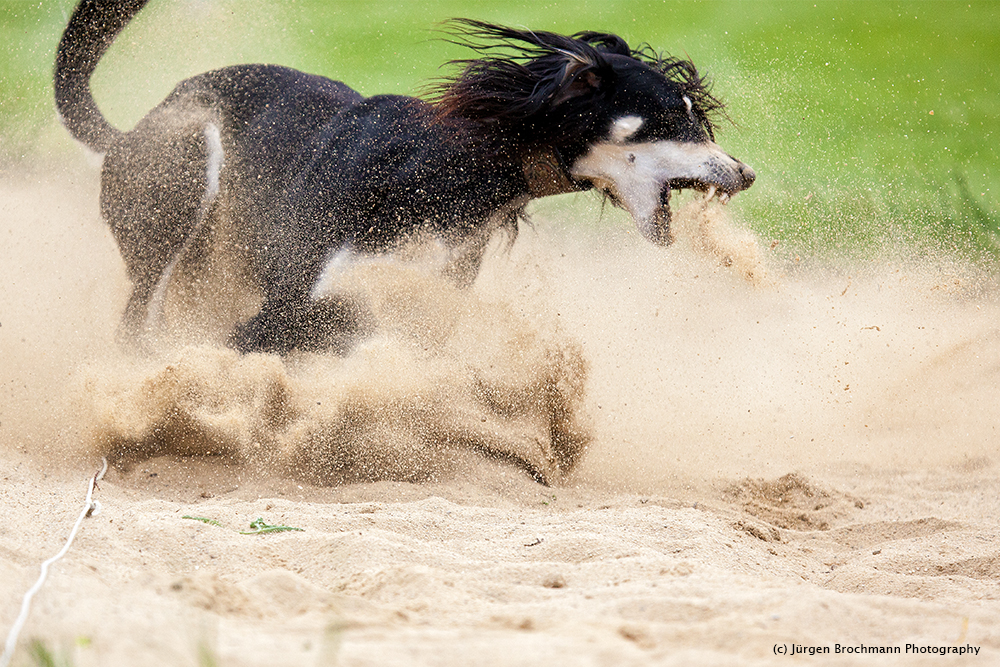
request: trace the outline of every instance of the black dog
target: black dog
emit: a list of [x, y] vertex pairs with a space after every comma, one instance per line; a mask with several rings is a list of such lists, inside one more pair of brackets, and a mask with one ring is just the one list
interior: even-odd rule
[[461, 285], [474, 281], [490, 237], [501, 229], [515, 235], [526, 204], [533, 198], [596, 187], [629, 212], [646, 239], [663, 246], [671, 241], [669, 200], [672, 189], [695, 188], [726, 199], [754, 183], [754, 172], [714, 144], [712, 115], [722, 109], [691, 62], [633, 49], [612, 33], [583, 32], [570, 36], [513, 29], [466, 19], [451, 23], [453, 39], [477, 51], [480, 58], [461, 62], [462, 72], [438, 87], [430, 100], [387, 95], [366, 98], [339, 82], [277, 66], [247, 65], [228, 67], [186, 79], [130, 132], [117, 131], [99, 114], [88, 81], [103, 53], [147, 0], [83, 0], [73, 13], [59, 46], [55, 72], [56, 105], [70, 133], [104, 157], [101, 209], [116, 238], [134, 288], [123, 319], [124, 332], [134, 338], [159, 326], [168, 288], [193, 284], [207, 256], [225, 256], [222, 293], [202, 295], [208, 303], [252, 296], [229, 316], [230, 344], [242, 351], [286, 352], [346, 347], [364, 324], [363, 310], [330, 287], [332, 274], [360, 256], [389, 253], [415, 237], [435, 239], [447, 253], [445, 272]]

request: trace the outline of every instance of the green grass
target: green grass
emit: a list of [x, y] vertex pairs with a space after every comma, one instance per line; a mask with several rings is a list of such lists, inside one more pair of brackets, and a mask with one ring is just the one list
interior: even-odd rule
[[28, 651], [33, 664], [37, 667], [71, 667], [72, 663], [69, 658], [57, 656], [54, 652], [50, 650], [42, 640], [35, 638], [30, 642]]
[[[391, 92], [418, 93], [426, 82], [442, 75], [441, 62], [468, 54], [436, 39], [435, 26], [448, 17], [465, 16], [548, 30], [602, 29], [690, 58], [711, 75], [735, 125], [723, 126], [719, 143], [757, 169], [758, 184], [733, 202], [743, 219], [760, 233], [814, 253], [860, 252], [882, 240], [945, 244], [995, 264], [1000, 256], [1000, 132], [1000, 2], [775, 2], [513, 2], [505, 1], [408, 3], [373, 1], [153, 0], [106, 57], [94, 80], [95, 94], [108, 117], [125, 128], [136, 121], [183, 77], [214, 67], [249, 61], [277, 62], [346, 81], [364, 93]], [[44, 3], [0, 0], [0, 32], [10, 55], [1, 62], [0, 161], [8, 166], [62, 156], [75, 149], [53, 118], [49, 77], [54, 48], [72, 1]]]
[[[265, 522], [261, 516], [250, 523], [250, 530], [246, 531], [236, 531], [241, 534], [246, 535], [254, 535], [293, 531], [304, 532], [304, 529], [285, 525], [272, 525]], [[217, 520], [205, 517], [199, 517], [188, 515], [183, 515], [182, 519], [193, 520], [214, 526], [223, 527], [223, 524]]]
[[181, 519], [193, 520], [210, 525], [222, 527], [222, 524], [217, 520], [210, 518], [204, 517], [200, 517], [188, 515], [183, 515]]

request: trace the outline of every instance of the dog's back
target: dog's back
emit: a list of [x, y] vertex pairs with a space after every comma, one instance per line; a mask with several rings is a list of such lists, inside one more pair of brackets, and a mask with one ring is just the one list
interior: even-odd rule
[[[260, 284], [255, 253], [235, 252], [238, 248], [259, 247], [254, 221], [278, 198], [287, 183], [284, 174], [295, 162], [305, 142], [342, 109], [361, 100], [361, 96], [340, 83], [277, 66], [243, 65], [210, 72], [184, 81], [129, 132], [120, 134], [109, 142], [103, 165], [101, 208], [122, 253], [134, 289], [122, 323], [129, 338], [161, 324], [168, 289], [208, 278], [200, 270], [211, 264], [206, 254], [227, 250], [227, 271], [236, 271], [244, 283], [229, 298], [239, 294], [260, 301], [254, 286]], [[230, 317], [246, 319], [245, 308]], [[236, 320], [219, 324], [232, 328]], [[219, 295], [205, 295], [210, 301]]]

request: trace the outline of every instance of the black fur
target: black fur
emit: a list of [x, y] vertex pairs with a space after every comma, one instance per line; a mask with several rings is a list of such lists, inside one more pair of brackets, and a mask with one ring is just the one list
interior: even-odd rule
[[[677, 102], [685, 95], [691, 99], [699, 120], [690, 139], [698, 140], [701, 128], [714, 139], [714, 116], [723, 110], [724, 105], [710, 93], [708, 84], [689, 60], [665, 57], [655, 53], [647, 46], [634, 50], [618, 35], [586, 31], [567, 36], [541, 31], [519, 30], [472, 20], [458, 19], [450, 22], [454, 37], [451, 41], [484, 54], [480, 59], [452, 61], [465, 69], [459, 76], [440, 85], [436, 102], [452, 115], [486, 121], [498, 121], [523, 132], [520, 138], [527, 144], [553, 142], [563, 145], [580, 132], [583, 116], [595, 110], [595, 101], [607, 107], [615, 97], [625, 97], [630, 87], [646, 93], [652, 92], [646, 82], [638, 83], [636, 79], [651, 70], [663, 76]], [[620, 98], [616, 103], [626, 114], [642, 111]], [[574, 97], [586, 98], [560, 112], [552, 112]], [[597, 136], [584, 137], [592, 142]]]
[[[364, 98], [340, 82], [272, 65], [240, 65], [186, 79], [132, 130], [124, 133], [106, 123], [89, 92], [89, 79], [102, 55], [146, 0], [83, 0], [73, 13], [58, 49], [55, 77], [56, 104], [66, 125], [76, 138], [104, 155], [101, 207], [117, 241], [134, 288], [123, 319], [123, 332], [133, 340], [154, 326], [160, 305], [158, 293], [186, 276], [205, 253], [225, 244], [241, 268], [236, 279], [259, 294], [260, 310], [247, 319], [232, 321], [230, 343], [241, 351], [344, 349], [369, 326], [362, 306], [342, 297], [317, 298], [311, 291], [330, 256], [346, 248], [358, 253], [383, 253], [418, 235], [438, 239], [453, 252], [446, 272], [461, 284], [474, 280], [489, 236], [503, 228], [515, 235], [526, 204], [534, 197], [591, 188], [596, 182], [574, 176], [573, 167], [595, 144], [607, 138], [611, 122], [626, 115], [645, 119], [631, 142], [666, 140], [708, 145], [713, 136], [712, 116], [722, 108], [690, 61], [658, 57], [647, 49], [633, 50], [618, 36], [587, 31], [571, 36], [517, 30], [465, 19], [451, 22], [451, 37], [478, 52], [481, 58], [459, 62], [460, 74], [435, 86], [428, 99], [386, 95]], [[705, 183], [733, 193], [750, 185], [754, 173], [741, 164], [729, 178]], [[700, 179], [662, 183], [666, 219], [670, 187], [699, 186]], [[669, 241], [664, 223], [660, 243]]]

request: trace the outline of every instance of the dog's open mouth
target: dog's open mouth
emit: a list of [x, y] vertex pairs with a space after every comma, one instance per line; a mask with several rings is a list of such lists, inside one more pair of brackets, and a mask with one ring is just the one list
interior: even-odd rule
[[751, 186], [756, 178], [751, 168], [728, 155], [713, 143], [693, 143], [661, 141], [643, 144], [603, 143], [594, 147], [572, 166], [573, 178], [586, 181], [603, 193], [616, 205], [629, 212], [641, 234], [650, 242], [663, 246], [672, 243], [670, 198], [675, 190], [688, 189], [703, 193], [705, 203], [716, 200], [725, 205], [733, 195]]
[[708, 203], [715, 198], [723, 205], [728, 204], [732, 196], [735, 192], [727, 190], [720, 185], [686, 179], [676, 179], [668, 182], [667, 189], [672, 190], [691, 189], [699, 192], [704, 195], [704, 202]]

